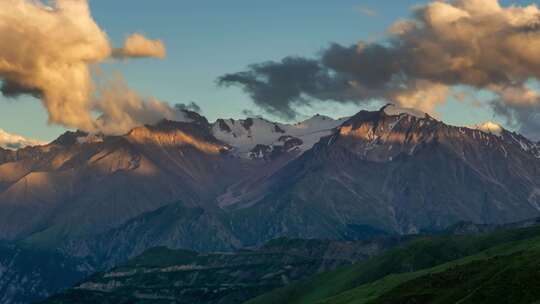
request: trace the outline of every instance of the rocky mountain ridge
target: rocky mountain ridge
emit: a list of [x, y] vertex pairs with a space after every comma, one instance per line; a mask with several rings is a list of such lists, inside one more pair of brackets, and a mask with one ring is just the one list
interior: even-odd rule
[[89, 261], [98, 268], [112, 267], [153, 247], [160, 246], [204, 252], [237, 250], [246, 247], [260, 246], [269, 240], [281, 237], [311, 239], [358, 240], [390, 235], [403, 235], [442, 231], [459, 222], [472, 222], [481, 225], [496, 225], [526, 220], [540, 215], [540, 162], [537, 144], [515, 133], [492, 127], [467, 128], [447, 125], [423, 113], [388, 105], [377, 111], [362, 111], [349, 118], [338, 120], [318, 116], [297, 125], [272, 123], [262, 119], [226, 120], [210, 123], [202, 116], [189, 111], [186, 121], [163, 121], [155, 125], [139, 127], [122, 136], [91, 135], [81, 132], [68, 132], [48, 145], [13, 150], [0, 150], [0, 238], [35, 248], [60, 250], [62, 255]]
[[[25, 148], [17, 151], [2, 150], [0, 154], [0, 207], [3, 217], [1, 239], [29, 238], [33, 241], [53, 242], [66, 236], [81, 236], [102, 233], [146, 212], [150, 212], [180, 199], [186, 206], [232, 210], [254, 207], [286, 188], [295, 188], [308, 173], [306, 166], [329, 169], [329, 183], [341, 188], [324, 208], [334, 205], [338, 208], [352, 204], [373, 214], [390, 211], [393, 224], [375, 225], [379, 229], [408, 233], [424, 228], [403, 227], [396, 212], [405, 206], [376, 206], [384, 200], [401, 200], [410, 195], [409, 180], [391, 181], [399, 176], [391, 173], [371, 188], [386, 192], [402, 188], [395, 198], [380, 198], [367, 188], [371, 183], [369, 176], [381, 170], [370, 167], [388, 167], [405, 166], [411, 170], [393, 168], [415, 180], [413, 168], [425, 167], [425, 175], [435, 174], [435, 170], [426, 167], [428, 161], [437, 162], [434, 167], [444, 166], [451, 179], [460, 178], [460, 186], [473, 187], [464, 183], [464, 178], [479, 179], [497, 188], [474, 197], [477, 202], [493, 197], [493, 209], [501, 209], [505, 200], [521, 200], [522, 206], [505, 218], [482, 218], [480, 209], [472, 216], [459, 216], [468, 212], [455, 210], [457, 220], [472, 220], [479, 222], [521, 220], [525, 214], [533, 216], [540, 210], [540, 187], [537, 182], [539, 149], [538, 145], [517, 134], [502, 129], [496, 134], [490, 131], [447, 125], [423, 113], [388, 105], [377, 112], [363, 111], [347, 119], [335, 120], [319, 115], [295, 125], [280, 124], [257, 118], [242, 120], [219, 120], [212, 124], [195, 112], [186, 112], [188, 119], [182, 122], [163, 121], [153, 126], [137, 127], [124, 136], [89, 135], [82, 132], [68, 132], [47, 146]], [[336, 198], [346, 195], [348, 202], [338, 203]], [[511, 194], [505, 188], [514, 182], [516, 186]], [[449, 195], [446, 188], [432, 196]], [[496, 192], [504, 192], [502, 201], [494, 197]], [[276, 200], [272, 197], [270, 204], [275, 208]], [[373, 225], [372, 220], [361, 224]], [[117, 191], [130, 188], [135, 191]], [[455, 165], [462, 168], [455, 172]], [[436, 227], [447, 225], [441, 222]], [[381, 217], [375, 216], [376, 223]]]

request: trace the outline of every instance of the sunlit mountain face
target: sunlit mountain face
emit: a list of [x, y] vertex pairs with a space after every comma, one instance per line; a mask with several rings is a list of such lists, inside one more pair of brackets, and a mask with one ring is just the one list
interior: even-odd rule
[[[0, 206], [3, 210], [1, 237], [7, 240], [22, 240], [47, 246], [76, 246], [77, 241], [90, 239], [110, 231], [117, 233], [129, 222], [172, 203], [188, 208], [201, 208], [205, 217], [215, 224], [207, 226], [223, 235], [198, 246], [196, 250], [233, 248], [258, 244], [279, 236], [304, 237], [361, 238], [364, 233], [406, 234], [443, 229], [461, 220], [479, 223], [502, 223], [522, 220], [538, 214], [538, 166], [540, 153], [536, 144], [515, 133], [501, 129], [494, 133], [481, 127], [473, 128], [450, 126], [423, 113], [389, 105], [376, 112], [363, 111], [339, 121], [320, 115], [294, 125], [280, 124], [261, 119], [219, 120], [211, 124], [202, 116], [189, 112], [193, 119], [180, 122], [168, 121], [136, 128], [122, 136], [90, 135], [84, 132], [66, 133], [50, 144], [2, 152]], [[159, 236], [168, 243], [171, 236], [163, 234]], [[159, 239], [148, 238], [154, 245], [159, 245]]]

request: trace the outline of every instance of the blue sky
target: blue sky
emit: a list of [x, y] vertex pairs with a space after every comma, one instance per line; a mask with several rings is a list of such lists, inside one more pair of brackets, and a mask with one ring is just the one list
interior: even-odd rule
[[[92, 13], [97, 22], [108, 34], [115, 45], [120, 45], [125, 36], [134, 32], [140, 32], [152, 38], [162, 39], [168, 48], [168, 57], [164, 60], [147, 59], [107, 64], [104, 68], [105, 72], [121, 71], [131, 86], [143, 95], [150, 96], [172, 103], [193, 101], [200, 105], [205, 115], [211, 120], [220, 117], [242, 117], [242, 110], [247, 109], [260, 113], [245, 94], [236, 88], [221, 88], [216, 86], [215, 79], [222, 74], [243, 70], [248, 64], [269, 60], [278, 60], [287, 55], [316, 56], [318, 51], [332, 42], [348, 44], [361, 40], [375, 40], [383, 38], [386, 28], [400, 18], [408, 17], [411, 6], [423, 3], [415, 0], [344, 1], [315, 0], [281, 1], [232, 0], [228, 1], [184, 0], [173, 1], [169, 0], [90, 0]], [[6, 131], [44, 140], [51, 140], [65, 130], [61, 127], [48, 125], [46, 112], [37, 100], [27, 97], [11, 100], [0, 96], [0, 127]], [[492, 113], [485, 109], [477, 108], [451, 101], [439, 109], [441, 118], [449, 123], [466, 125], [493, 119]], [[336, 117], [355, 114], [361, 108], [357, 106], [337, 106], [333, 104], [323, 104], [310, 109], [301, 109], [305, 115], [320, 113]], [[372, 17], [363, 13], [363, 8], [376, 12]], [[513, 1], [517, 3], [530, 3], [530, 1]], [[504, 5], [510, 2], [501, 1]]]

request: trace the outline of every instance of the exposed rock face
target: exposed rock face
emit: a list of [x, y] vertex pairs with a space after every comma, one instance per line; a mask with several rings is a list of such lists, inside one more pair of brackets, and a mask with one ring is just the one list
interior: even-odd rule
[[289, 135], [284, 135], [279, 138], [276, 142], [271, 145], [264, 145], [258, 144], [251, 150], [249, 155], [251, 159], [263, 159], [267, 161], [271, 161], [276, 159], [284, 155], [296, 155], [301, 154], [302, 150], [300, 149], [304, 142], [300, 139]]

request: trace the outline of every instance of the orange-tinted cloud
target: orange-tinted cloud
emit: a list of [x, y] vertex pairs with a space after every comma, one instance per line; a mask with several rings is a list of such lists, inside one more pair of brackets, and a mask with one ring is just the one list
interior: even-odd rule
[[[0, 47], [0, 79], [2, 83], [1, 91], [5, 96], [15, 97], [22, 94], [29, 94], [40, 98], [49, 115], [49, 123], [90, 131], [106, 131], [111, 129], [103, 124], [121, 126], [125, 129], [117, 127], [115, 131], [124, 132], [135, 125], [148, 122], [139, 118], [143, 117], [167, 117], [173, 109], [153, 99], [150, 103], [124, 91], [127, 95], [113, 98], [111, 94], [100, 94], [96, 92], [96, 85], [91, 74], [91, 68], [109, 59], [114, 53], [107, 35], [96, 23], [91, 15], [87, 0], [56, 0], [49, 6], [40, 1], [18, 0], [1, 0], [0, 5], [0, 36], [2, 40]], [[138, 33], [127, 38], [122, 52], [124, 57], [141, 57], [148, 56], [161, 58], [165, 56], [165, 48], [162, 42], [147, 39]], [[152, 114], [144, 115], [140, 113], [149, 110]], [[156, 111], [162, 111], [164, 115], [155, 115]], [[100, 116], [101, 120], [95, 118], [96, 113]], [[121, 109], [124, 105], [132, 108]], [[123, 111], [125, 115], [117, 115]]]
[[147, 38], [139, 33], [135, 33], [127, 37], [122, 48], [114, 49], [113, 52], [113, 57], [118, 58], [132, 58], [151, 57], [158, 58], [162, 59], [166, 57], [166, 50], [165, 46], [161, 40], [152, 40]]

